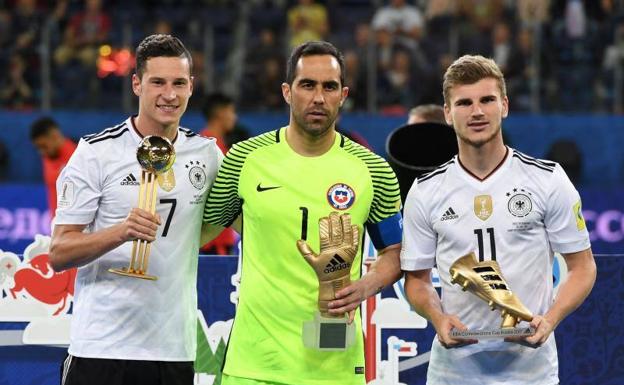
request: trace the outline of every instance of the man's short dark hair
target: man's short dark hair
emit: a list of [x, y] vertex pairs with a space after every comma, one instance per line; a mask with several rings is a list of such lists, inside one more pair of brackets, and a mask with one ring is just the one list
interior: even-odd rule
[[58, 129], [58, 124], [51, 118], [47, 117], [43, 117], [32, 123], [30, 130], [30, 136], [31, 142], [42, 136], [46, 135], [54, 129]]
[[309, 41], [298, 46], [293, 50], [287, 62], [286, 84], [287, 82], [291, 86], [296, 76], [296, 69], [297, 63], [301, 57], [317, 55], [330, 55], [336, 58], [340, 67], [340, 78], [341, 86], [343, 86], [345, 82], [345, 71], [344, 58], [342, 54], [335, 46], [328, 42], [322, 41]]
[[218, 109], [229, 106], [234, 104], [234, 100], [226, 94], [220, 92], [216, 92], [210, 94], [205, 97], [202, 107], [202, 112], [205, 118], [209, 120], [213, 118]]
[[136, 52], [136, 73], [140, 79], [145, 71], [147, 61], [151, 58], [158, 57], [177, 57], [186, 58], [189, 63], [189, 69], [192, 74], [192, 58], [190, 53], [179, 39], [173, 36], [164, 34], [155, 34], [146, 37], [138, 46]]

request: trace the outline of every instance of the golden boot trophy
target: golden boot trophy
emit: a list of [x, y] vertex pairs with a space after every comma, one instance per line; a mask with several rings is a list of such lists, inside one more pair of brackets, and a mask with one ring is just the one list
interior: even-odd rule
[[[137, 149], [137, 159], [142, 169], [139, 190], [139, 200], [138, 207], [154, 214], [155, 210], [157, 193], [157, 184], [168, 186], [164, 189], [170, 190], [175, 184], [171, 168], [175, 160], [175, 151], [173, 145], [167, 138], [156, 136], [145, 136]], [[156, 280], [157, 276], [149, 275], [147, 273], [151, 248], [151, 243], [144, 240], [135, 239], [133, 242], [130, 264], [127, 268], [115, 269], [112, 268], [108, 270], [113, 273], [131, 277], [152, 280]]]
[[494, 330], [452, 331], [450, 336], [461, 338], [500, 338], [514, 336], [525, 336], [534, 334], [534, 328], [514, 328], [521, 320], [531, 321], [533, 317], [532, 313], [524, 306], [520, 300], [511, 290], [502, 274], [500, 267], [496, 261], [487, 261], [477, 262], [474, 252], [472, 252], [457, 259], [451, 266], [449, 270], [452, 283], [462, 286], [462, 290], [469, 291], [488, 303], [492, 310], [497, 309], [501, 312], [502, 321], [500, 329]]
[[354, 343], [355, 333], [355, 328], [353, 324], [347, 325], [348, 314], [337, 316], [328, 312], [328, 303], [335, 299], [335, 293], [350, 284], [350, 271], [354, 260], [359, 248], [359, 230], [357, 225], [351, 225], [350, 215], [333, 212], [327, 217], [322, 217], [319, 222], [320, 251], [318, 255], [313, 251], [305, 240], [297, 240], [297, 246], [300, 252], [316, 273], [319, 281], [318, 304], [319, 312], [315, 313], [314, 319], [305, 323], [303, 327], [303, 340], [306, 347], [322, 350], [343, 350]]

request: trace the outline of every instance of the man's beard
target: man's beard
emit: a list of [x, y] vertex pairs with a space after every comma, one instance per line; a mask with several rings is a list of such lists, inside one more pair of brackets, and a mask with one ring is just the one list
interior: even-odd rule
[[501, 131], [501, 126], [499, 126], [497, 130], [496, 130], [489, 136], [483, 139], [475, 140], [473, 140], [462, 134], [457, 131], [456, 132], [460, 140], [474, 147], [479, 148], [480, 148], [486, 144], [494, 140], [496, 137]]
[[336, 116], [326, 115], [325, 121], [320, 123], [310, 123], [306, 121], [305, 117], [297, 114], [293, 114], [295, 121], [300, 128], [307, 134], [314, 137], [321, 137], [328, 132], [333, 125], [336, 120]]

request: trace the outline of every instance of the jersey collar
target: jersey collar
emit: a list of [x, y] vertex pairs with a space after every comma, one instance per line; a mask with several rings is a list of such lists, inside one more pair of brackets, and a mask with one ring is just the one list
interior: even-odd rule
[[480, 178], [473, 173], [464, 166], [461, 162], [459, 155], [456, 155], [457, 163], [460, 169], [460, 173], [466, 177], [472, 182], [484, 183], [485, 182], [491, 182], [494, 178], [495, 180], [499, 174], [500, 176], [502, 170], [507, 167], [510, 161], [511, 157], [511, 152], [509, 147], [505, 146], [506, 150], [505, 155], [496, 167], [487, 175], [484, 178]]
[[[310, 158], [302, 155], [293, 150], [287, 142], [285, 137], [288, 126], [285, 126], [280, 128], [275, 131], [275, 141], [282, 146], [287, 149], [291, 153], [303, 158]], [[337, 149], [345, 147], [345, 137], [340, 132], [336, 131], [334, 142], [327, 152], [326, 152], [318, 157], [324, 156], [333, 152]]]
[[[136, 127], [135, 122], [135, 118], [139, 115], [133, 115], [128, 118], [127, 123], [128, 126], [131, 127], [131, 131], [136, 140], [137, 144], [144, 138], [144, 134], [143, 136]], [[175, 147], [176, 141], [177, 143], [179, 136], [180, 138], [180, 133], [179, 126], [176, 132], [176, 135], [172, 143]]]

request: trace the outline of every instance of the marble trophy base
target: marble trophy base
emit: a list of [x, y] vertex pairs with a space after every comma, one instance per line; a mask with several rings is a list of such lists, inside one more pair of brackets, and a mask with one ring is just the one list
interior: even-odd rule
[[305, 322], [303, 325], [302, 336], [304, 345], [308, 348], [324, 351], [344, 351], [355, 343], [355, 323], [347, 324], [348, 316], [337, 318], [324, 317], [318, 312], [316, 312], [313, 320]]

